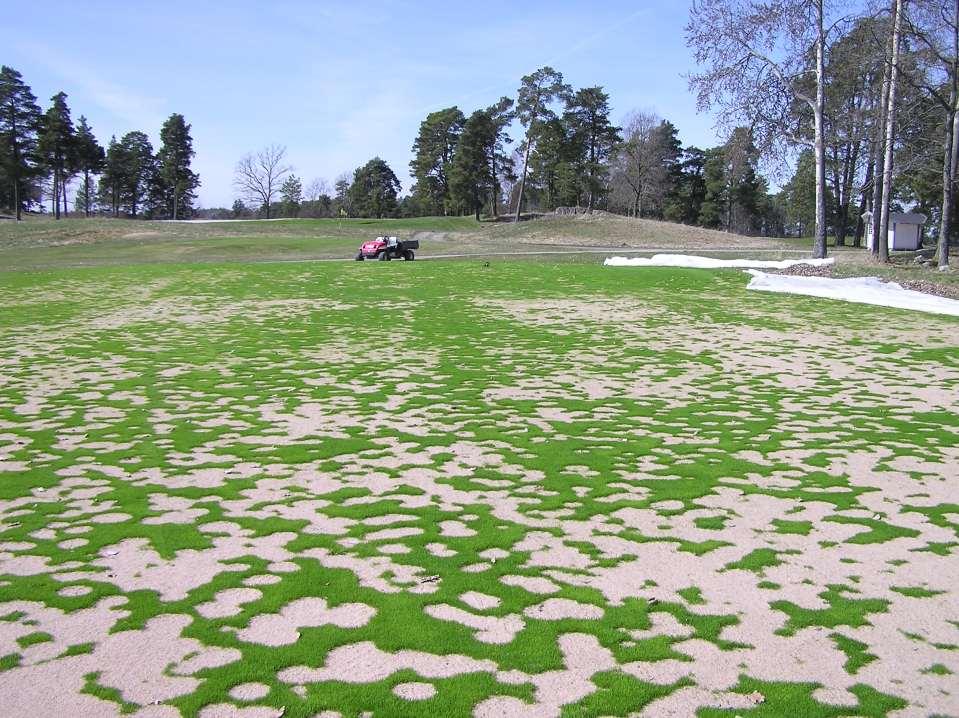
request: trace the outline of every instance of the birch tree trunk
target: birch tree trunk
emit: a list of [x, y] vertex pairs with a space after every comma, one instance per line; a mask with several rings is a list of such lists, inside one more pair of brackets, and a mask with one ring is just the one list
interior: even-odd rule
[[946, 132], [943, 171], [943, 196], [940, 229], [937, 250], [938, 268], [945, 271], [949, 266], [949, 242], [952, 229], [951, 217], [955, 199], [955, 193], [959, 168], [959, 0], [955, 0], [952, 31], [951, 103], [951, 123], [947, 123]]
[[874, 255], [878, 255], [878, 240], [881, 222], [881, 211], [884, 170], [885, 146], [885, 118], [888, 101], [889, 89], [890, 66], [887, 58], [884, 68], [881, 99], [876, 118], [876, 137], [875, 166], [873, 174], [873, 187], [871, 207], [872, 214], [871, 221], [872, 246], [870, 251]]
[[178, 217], [178, 194], [177, 187], [179, 182], [175, 181], [173, 191], [173, 198], [172, 219], [177, 221]]
[[887, 263], [889, 258], [888, 251], [889, 207], [891, 192], [893, 161], [893, 147], [895, 136], [895, 125], [897, 105], [897, 90], [899, 57], [901, 40], [902, 14], [904, 7], [904, 0], [896, 0], [892, 41], [891, 62], [889, 76], [889, 89], [885, 125], [885, 143], [882, 196], [880, 209], [881, 213], [879, 235], [873, 239], [878, 248], [877, 259]]
[[499, 183], [496, 172], [496, 162], [495, 155], [496, 153], [495, 142], [493, 147], [490, 151], [491, 163], [492, 197], [491, 207], [494, 220], [498, 218], [498, 207], [500, 191]]
[[825, 100], [824, 87], [825, 78], [824, 59], [825, 46], [823, 11], [824, 0], [818, 0], [816, 4], [816, 19], [817, 23], [816, 42], [816, 94], [814, 112], [814, 129], [815, 133], [814, 148], [816, 171], [816, 221], [813, 254], [815, 258], [825, 258], [827, 253], [826, 242], [826, 214], [825, 199], [826, 191], [824, 129], [823, 125]]
[[[865, 221], [862, 215], [868, 210], [872, 208], [871, 201], [871, 191], [868, 197], [866, 191], [862, 191], [857, 216], [857, 222], [853, 244], [853, 247], [858, 248], [862, 246], [862, 240], [866, 230]], [[870, 144], [869, 155], [866, 168], [866, 173], [863, 184], [863, 189], [870, 186], [874, 178], [874, 171], [876, 148], [875, 138]]]
[[943, 195], [940, 227], [937, 250], [938, 267], [941, 271], [949, 268], [949, 242], [951, 231], [951, 218], [955, 197], [956, 173], [959, 162], [959, 97], [954, 97], [952, 120], [947, 126], [945, 145], [943, 173]]
[[515, 212], [514, 221], [519, 223], [521, 216], [522, 204], [524, 195], [528, 169], [528, 164], [531, 142], [530, 133], [528, 130], [526, 146], [524, 154], [524, 163], [523, 172], [520, 185]]

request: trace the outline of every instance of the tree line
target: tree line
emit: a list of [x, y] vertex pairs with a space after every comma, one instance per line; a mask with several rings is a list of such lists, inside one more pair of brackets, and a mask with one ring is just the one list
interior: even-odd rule
[[891, 212], [911, 206], [929, 216], [928, 229], [937, 237], [938, 266], [948, 268], [950, 241], [955, 239], [957, 222], [956, 193], [959, 146], [959, 0], [892, 0], [855, 12], [837, 0], [698, 0], [692, 7], [686, 32], [701, 70], [689, 78], [701, 109], [715, 109], [722, 125], [749, 124], [761, 156], [782, 158], [800, 150], [795, 172], [781, 193], [780, 204], [787, 220], [813, 235], [816, 256], [825, 256], [827, 235], [832, 234], [837, 245], [859, 244], [867, 230], [877, 239], [872, 248], [878, 260], [887, 261]]
[[[928, 216], [927, 232], [936, 233], [938, 265], [946, 268], [959, 219], [955, 197], [959, 167], [959, 0], [895, 0], [853, 12], [837, 0], [696, 0], [691, 9], [685, 37], [699, 67], [688, 79], [700, 108], [715, 111], [726, 141], [710, 149], [680, 144], [676, 125], [649, 112], [632, 112], [618, 127], [610, 119], [609, 96], [601, 85], [573, 89], [556, 69], [545, 66], [522, 78], [516, 94], [468, 114], [455, 106], [428, 113], [412, 143], [411, 191], [403, 197], [396, 173], [378, 156], [329, 185], [320, 178], [305, 184], [285, 161], [286, 148], [275, 144], [242, 158], [236, 169], [237, 200], [225, 216], [377, 217], [482, 213], [494, 218], [567, 207], [588, 212], [597, 209], [752, 234], [813, 236], [815, 256], [824, 256], [830, 234], [837, 245], [859, 245], [867, 231], [877, 238], [872, 248], [879, 260], [887, 260], [891, 212], [912, 207]], [[19, 210], [47, 197], [56, 216], [67, 202], [66, 186], [81, 177], [74, 205], [83, 211], [106, 210], [117, 216], [188, 216], [199, 179], [189, 169], [192, 148], [188, 125], [176, 114], [164, 124], [161, 149], [155, 155], [145, 134], [131, 131], [102, 151], [83, 117], [74, 128], [63, 92], [42, 115], [31, 92], [14, 70], [3, 67], [0, 84], [0, 204]], [[774, 193], [759, 167], [789, 179]]]
[[[765, 180], [758, 173], [759, 154], [747, 128], [737, 128], [725, 144], [705, 150], [680, 144], [676, 125], [649, 112], [632, 112], [621, 127], [612, 124], [609, 96], [601, 85], [574, 90], [557, 70], [547, 66], [523, 77], [515, 99], [503, 96], [497, 103], [466, 116], [457, 106], [430, 113], [422, 122], [412, 148], [410, 211], [421, 215], [474, 213], [479, 218], [481, 211], [494, 218], [507, 211], [517, 221], [526, 212], [549, 212], [559, 208], [602, 209], [632, 216], [662, 219], [747, 233], [782, 234], [784, 221]], [[513, 142], [508, 131], [518, 125], [523, 134], [512, 153], [504, 149]]]
[[403, 207], [406, 198], [400, 198], [401, 184], [393, 171], [385, 161], [377, 156], [350, 174], [343, 174], [336, 181], [332, 190], [324, 179], [316, 178], [304, 187], [303, 181], [293, 173], [293, 168], [286, 160], [286, 146], [273, 144], [257, 152], [244, 155], [237, 163], [234, 174], [234, 188], [238, 195], [231, 209], [216, 209], [206, 212], [213, 218], [291, 218], [360, 217], [383, 218], [409, 215]]
[[[112, 137], [105, 150], [82, 114], [74, 124], [65, 92], [60, 91], [51, 98], [49, 108], [42, 112], [35, 96], [18, 71], [5, 65], [0, 68], [0, 207], [9, 209], [19, 221], [23, 212], [40, 208], [49, 200], [51, 213], [57, 220], [67, 213], [71, 203], [76, 213], [151, 218], [189, 218], [193, 212], [200, 177], [190, 168], [194, 153], [189, 125], [181, 114], [171, 114], [160, 129], [160, 148], [155, 152], [147, 135], [141, 131], [130, 131], [118, 139]], [[70, 185], [76, 185], [71, 199]]]
[[[609, 97], [600, 85], [573, 90], [557, 70], [546, 66], [522, 78], [516, 99], [504, 97], [492, 105], [467, 114], [455, 106], [430, 112], [421, 123], [412, 147], [410, 170], [414, 186], [401, 198], [399, 180], [385, 161], [378, 157], [336, 180], [332, 190], [324, 180], [314, 180], [306, 188], [285, 161], [286, 149], [275, 144], [241, 158], [235, 170], [235, 186], [240, 197], [222, 216], [244, 217], [309, 216], [380, 217], [467, 214], [520, 218], [524, 213], [552, 211], [559, 207], [578, 207], [585, 211], [598, 209], [751, 233], [781, 234], [785, 229], [765, 180], [758, 175], [759, 155], [745, 127], [737, 130], [726, 144], [707, 150], [680, 146], [676, 126], [649, 113], [633, 113], [622, 128], [611, 123]], [[514, 148], [510, 133], [517, 125], [523, 134]]]

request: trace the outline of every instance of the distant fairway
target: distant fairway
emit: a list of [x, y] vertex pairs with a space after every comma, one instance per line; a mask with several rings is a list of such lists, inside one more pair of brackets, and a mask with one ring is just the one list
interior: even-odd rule
[[[202, 223], [101, 219], [56, 220], [32, 217], [22, 223], [0, 222], [0, 271], [167, 263], [188, 264], [224, 262], [284, 262], [306, 260], [351, 260], [362, 242], [382, 234], [420, 239], [419, 260], [434, 257], [506, 257], [517, 259], [591, 263], [613, 254], [690, 253], [721, 257], [797, 258], [811, 254], [811, 239], [750, 237], [673, 223], [596, 213], [591, 216], [567, 217], [547, 216], [523, 222], [477, 222], [471, 217], [428, 217], [405, 219], [295, 219]], [[949, 296], [959, 296], [959, 273], [933, 273], [911, 262], [911, 256], [899, 257], [890, 266], [873, 263], [865, 250], [848, 247], [829, 249], [838, 262], [832, 273], [837, 276], [875, 275], [898, 281], [915, 281], [948, 287]]]
[[[101, 219], [54, 220], [34, 218], [22, 223], [0, 222], [0, 269], [6, 269], [169, 262], [253, 261], [340, 258], [351, 258], [362, 241], [382, 234], [409, 235], [422, 231], [458, 233], [475, 230], [479, 225], [471, 218], [441, 218], [386, 220], [287, 219], [275, 221], [251, 221], [220, 223], [197, 223]], [[436, 247], [447, 247], [442, 241], [436, 241]]]

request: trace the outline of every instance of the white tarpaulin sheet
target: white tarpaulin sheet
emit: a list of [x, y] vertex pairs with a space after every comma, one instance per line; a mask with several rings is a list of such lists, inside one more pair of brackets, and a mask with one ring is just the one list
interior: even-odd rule
[[737, 259], [719, 259], [690, 255], [668, 254], [657, 254], [650, 258], [640, 257], [609, 257], [604, 262], [604, 266], [672, 267], [698, 268], [707, 269], [732, 268], [785, 269], [798, 265], [822, 266], [831, 264], [835, 261], [831, 258], [823, 259], [804, 259], [775, 261], [771, 260]]
[[882, 281], [875, 277], [835, 278], [797, 276], [770, 274], [750, 269], [748, 273], [753, 276], [746, 289], [804, 295], [954, 316], [959, 316], [959, 300], [946, 298], [906, 289], [895, 283]]

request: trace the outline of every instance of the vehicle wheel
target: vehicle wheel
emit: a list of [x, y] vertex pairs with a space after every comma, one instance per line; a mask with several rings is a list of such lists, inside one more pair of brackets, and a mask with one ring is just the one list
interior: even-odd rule
[[389, 261], [390, 259], [388, 251], [384, 251], [380, 253], [379, 258], [378, 256], [379, 261]]
[[414, 252], [411, 250], [405, 250], [403, 258], [406, 261], [413, 261], [415, 258]]
[[358, 253], [355, 258], [356, 261], [364, 261], [364, 257], [363, 257], [362, 253]]

